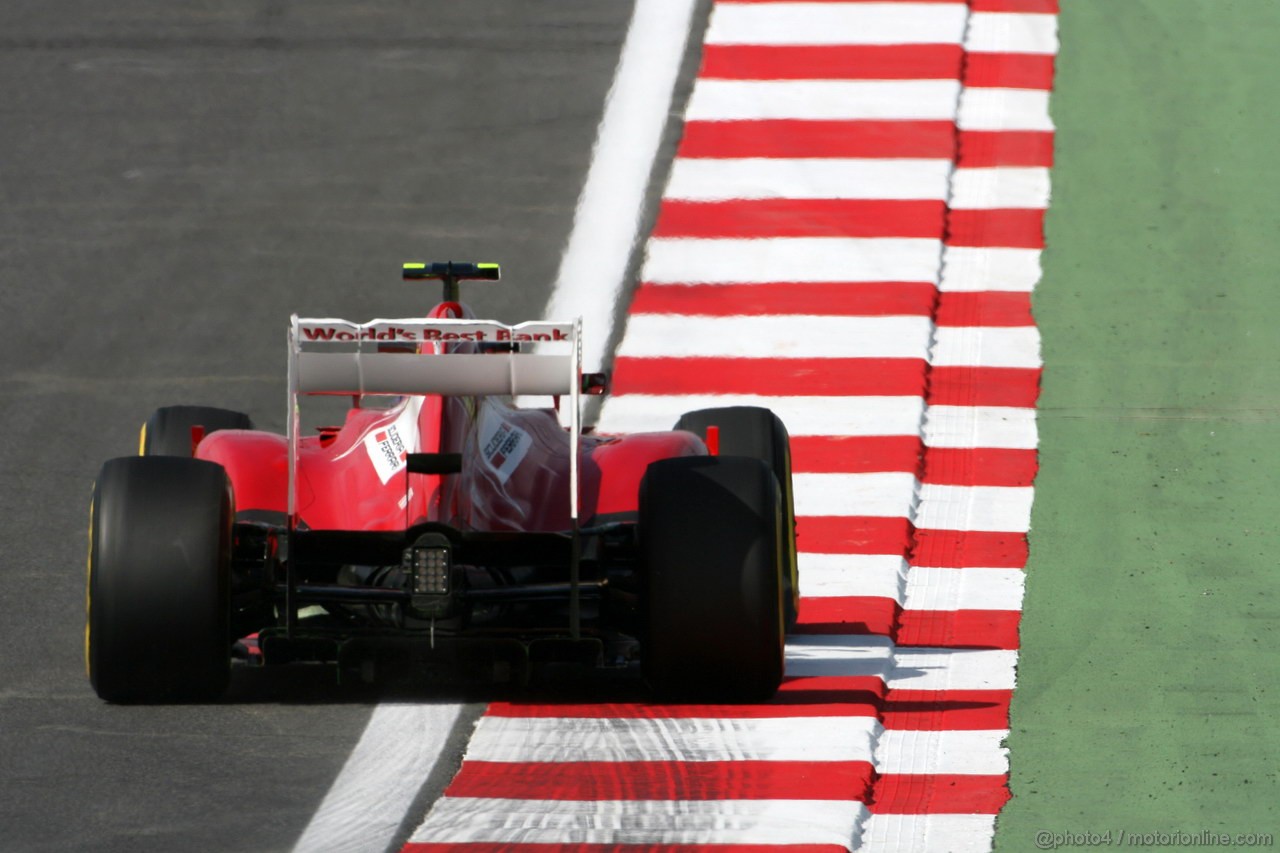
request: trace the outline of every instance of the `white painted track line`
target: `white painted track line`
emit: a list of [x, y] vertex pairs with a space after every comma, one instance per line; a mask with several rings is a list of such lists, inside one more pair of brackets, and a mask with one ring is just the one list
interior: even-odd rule
[[670, 107], [672, 93], [688, 37], [695, 0], [637, 0], [600, 126], [590, 167], [576, 211], [573, 227], [546, 312], [545, 317], [564, 318], [583, 316], [583, 363], [587, 370], [599, 369], [612, 335], [614, 315], [637, 234], [645, 194]]
[[296, 845], [293, 853], [357, 853], [385, 849], [392, 841], [416, 795], [435, 766], [462, 708], [455, 704], [382, 704], [375, 708], [361, 738]]

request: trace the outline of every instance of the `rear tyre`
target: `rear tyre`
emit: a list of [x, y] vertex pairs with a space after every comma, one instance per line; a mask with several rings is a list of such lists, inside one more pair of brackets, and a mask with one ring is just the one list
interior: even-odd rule
[[788, 632], [795, 628], [799, 607], [799, 587], [789, 435], [781, 419], [769, 409], [754, 407], [723, 407], [684, 413], [673, 429], [693, 432], [705, 441], [708, 426], [719, 427], [719, 454], [726, 456], [745, 456], [765, 461], [778, 481], [783, 505], [786, 559], [784, 564], [783, 583], [784, 620]]
[[229, 585], [233, 509], [229, 482], [223, 467], [202, 460], [161, 457], [125, 457], [106, 462], [96, 480], [91, 508], [87, 598], [86, 661], [90, 681], [100, 698], [120, 703], [213, 701], [225, 691], [229, 676], [231, 639]]
[[157, 409], [143, 425], [139, 443], [139, 456], [169, 456], [192, 457], [191, 428], [199, 425], [206, 435], [219, 430], [230, 429], [253, 429], [253, 422], [247, 414], [219, 408], [200, 406], [172, 406]]
[[783, 674], [784, 639], [780, 580], [784, 554], [782, 503], [777, 483], [767, 466], [753, 458], [700, 456], [661, 460], [650, 465], [641, 483], [639, 502], [640, 555], [645, 589], [645, 627], [642, 650], [644, 674], [651, 688], [663, 698], [715, 701], [761, 701], [777, 690]]

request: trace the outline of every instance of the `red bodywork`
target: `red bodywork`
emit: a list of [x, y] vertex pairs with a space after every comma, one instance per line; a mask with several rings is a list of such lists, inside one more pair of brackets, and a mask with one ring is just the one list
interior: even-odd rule
[[[314, 530], [395, 531], [423, 521], [443, 522], [462, 530], [548, 532], [570, 529], [570, 438], [553, 409], [519, 409], [502, 397], [408, 396], [389, 408], [350, 408], [341, 428], [300, 439], [296, 475], [297, 526]], [[675, 431], [619, 436], [583, 435], [579, 448], [580, 524], [630, 517], [636, 511], [640, 481], [651, 461], [672, 457], [707, 454], [706, 445], [691, 432]], [[288, 443], [283, 435], [258, 431], [228, 430], [211, 433], [197, 445], [195, 456], [223, 465], [232, 483], [237, 511], [288, 512]], [[407, 453], [460, 453], [462, 468], [460, 475], [409, 474], [404, 467]], [[474, 318], [467, 306], [443, 302], [429, 316]]]

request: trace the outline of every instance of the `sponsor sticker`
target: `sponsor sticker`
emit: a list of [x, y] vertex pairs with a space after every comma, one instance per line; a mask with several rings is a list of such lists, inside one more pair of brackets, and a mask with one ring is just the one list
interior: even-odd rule
[[532, 439], [528, 433], [506, 420], [491, 414], [487, 409], [482, 421], [479, 439], [481, 454], [486, 463], [495, 473], [504, 485], [527, 453], [531, 445]]
[[381, 483], [385, 484], [406, 466], [408, 452], [415, 452], [417, 444], [417, 418], [421, 403], [421, 399], [413, 398], [405, 407], [393, 423], [376, 428], [366, 435], [363, 443]]

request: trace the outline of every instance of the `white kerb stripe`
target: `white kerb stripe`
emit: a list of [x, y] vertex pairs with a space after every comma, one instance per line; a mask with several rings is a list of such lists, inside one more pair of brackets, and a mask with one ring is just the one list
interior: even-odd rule
[[924, 429], [924, 444], [930, 447], [1036, 449], [1038, 442], [1035, 410], [1030, 408], [996, 407], [975, 407], [933, 405], [929, 407]]
[[966, 730], [960, 731], [938, 730], [886, 730], [878, 742], [875, 757], [876, 770], [882, 774], [948, 774], [996, 775], [1008, 772], [1008, 751], [1000, 745], [1008, 730]]
[[872, 635], [797, 635], [786, 638], [786, 673], [788, 677], [851, 676], [869, 676], [883, 678], [891, 689], [953, 690], [1013, 689], [1017, 651], [895, 647], [887, 637]]
[[410, 840], [417, 843], [690, 845], [743, 844], [819, 844], [845, 847], [858, 841], [858, 828], [868, 816], [864, 804], [846, 799], [811, 800], [535, 800], [445, 797], [438, 800], [427, 819]]
[[957, 121], [958, 127], [962, 130], [993, 131], [1052, 131], [1054, 126], [1049, 113], [1049, 91], [1000, 88], [967, 88], [962, 98]]
[[940, 290], [946, 292], [975, 292], [988, 291], [1031, 292], [1042, 277], [1040, 260], [1041, 252], [1037, 249], [948, 246], [944, 260]]
[[800, 158], [676, 158], [664, 196], [673, 199], [705, 201], [776, 198], [805, 199], [933, 200], [946, 200], [949, 191], [952, 162], [944, 159]]
[[757, 283], [783, 281], [895, 281], [936, 282], [942, 247], [941, 240], [921, 238], [814, 238], [702, 239], [650, 239], [642, 275], [643, 280], [653, 282], [725, 282]]
[[928, 3], [818, 3], [787, 2], [750, 4], [719, 3], [714, 7], [705, 44], [813, 45], [832, 44], [960, 44], [964, 37], [968, 9], [964, 3], [944, 4]]
[[991, 853], [996, 815], [966, 814], [872, 814], [863, 826], [863, 834], [857, 850], [861, 853]]
[[475, 761], [548, 763], [593, 761], [598, 762], [672, 761], [691, 762], [749, 760], [770, 761], [870, 761], [880, 725], [874, 716], [820, 717], [798, 727], [791, 718], [556, 718], [487, 716], [482, 718], [470, 741], [464, 760]]
[[444, 750], [445, 742], [462, 708], [454, 704], [403, 705], [385, 703], [376, 707], [360, 739], [293, 850], [298, 853], [383, 850], [392, 841], [414, 799]]
[[896, 648], [893, 668], [887, 681], [890, 689], [949, 690], [1014, 689], [1018, 651], [921, 648]]
[[1038, 368], [1042, 366], [1040, 355], [1040, 334], [1035, 326], [1012, 327], [948, 326], [937, 328], [930, 361], [933, 366], [968, 366], [1014, 368]]
[[1020, 611], [1023, 598], [1025, 573], [1020, 569], [968, 568], [960, 569], [913, 566], [906, 573], [905, 609], [923, 611], [991, 610]]
[[841, 473], [793, 474], [795, 512], [797, 516], [856, 516], [909, 517], [915, 500], [917, 481], [912, 473], [878, 472], [874, 473]]
[[682, 414], [704, 408], [736, 406], [756, 406], [770, 408], [783, 420], [792, 436], [919, 435], [924, 400], [920, 397], [770, 397], [758, 395], [662, 395], [629, 394], [608, 397], [598, 423], [600, 433], [626, 433], [670, 430]]
[[617, 355], [636, 357], [728, 357], [782, 359], [793, 358], [928, 358], [931, 326], [929, 318], [920, 316], [859, 317], [806, 316], [802, 315], [705, 317], [662, 314], [637, 314], [630, 317]]
[[702, 79], [694, 87], [685, 116], [687, 121], [764, 120], [785, 119], [810, 120], [955, 120], [960, 94], [960, 83], [956, 80], [869, 81], [865, 80], [802, 80], [758, 81]]
[[920, 487], [919, 504], [916, 509], [915, 526], [922, 529], [1000, 532], [1024, 532], [1029, 531], [1034, 490], [1030, 487], [964, 486], [924, 484]]
[[884, 597], [902, 603], [906, 596], [908, 570], [904, 559], [895, 555], [854, 555], [802, 553], [798, 555], [801, 593], [803, 597], [821, 598], [826, 597]]
[[984, 167], [980, 168], [957, 168], [951, 181], [950, 206], [954, 209], [1045, 209], [1049, 203], [1051, 188], [1049, 169], [1041, 167]]
[[965, 49], [970, 52], [1049, 54], [1054, 54], [1058, 52], [1057, 16], [1053, 14], [985, 12], [976, 12], [970, 16], [968, 30], [965, 39]]

